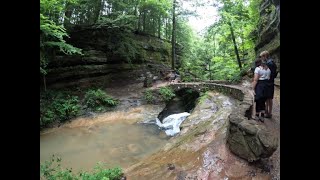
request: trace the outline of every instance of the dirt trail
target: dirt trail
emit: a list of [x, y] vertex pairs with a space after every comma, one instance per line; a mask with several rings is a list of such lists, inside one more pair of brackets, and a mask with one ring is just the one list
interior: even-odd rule
[[266, 119], [265, 121], [266, 127], [274, 132], [279, 138], [279, 144], [278, 148], [272, 156], [268, 159], [269, 163], [272, 167], [271, 172], [272, 178], [273, 180], [277, 180], [280, 179], [280, 88], [276, 87], [275, 86], [275, 91], [273, 103], [273, 117], [270, 119]]
[[[272, 114], [273, 114], [271, 119], [265, 118], [265, 120], [263, 124], [265, 125], [267, 129], [271, 131], [279, 137], [279, 144], [278, 148], [271, 157], [262, 161], [265, 167], [269, 169], [270, 169], [270, 174], [272, 178], [272, 180], [279, 180], [280, 178], [280, 81], [278, 78], [278, 86], [275, 86], [274, 96], [273, 103], [273, 108]], [[241, 86], [246, 88], [250, 88], [251, 87], [251, 83], [247, 80], [242, 82]]]

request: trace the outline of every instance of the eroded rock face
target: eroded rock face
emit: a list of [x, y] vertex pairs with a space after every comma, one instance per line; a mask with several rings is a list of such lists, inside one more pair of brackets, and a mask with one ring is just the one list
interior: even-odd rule
[[267, 130], [264, 126], [253, 120], [249, 120], [243, 117], [238, 114], [233, 113], [229, 115], [230, 121], [230, 125], [228, 138], [227, 142], [231, 151], [238, 156], [247, 160], [250, 162], [256, 161], [262, 158], [266, 158], [271, 156], [276, 150], [278, 146], [278, 138], [271, 132]]
[[[256, 157], [255, 153], [261, 157], [266, 157], [273, 151], [272, 136], [265, 131], [265, 133], [258, 129], [265, 129], [252, 121], [245, 117], [248, 108], [250, 108], [250, 99], [244, 90], [243, 102], [242, 102], [213, 91], [208, 93], [208, 97], [204, 98], [198, 102], [191, 114], [181, 125], [181, 132], [176, 136], [170, 139], [168, 143], [158, 152], [138, 163], [126, 169], [125, 173], [128, 178], [135, 180], [154, 180], [201, 179], [244, 179], [248, 180], [261, 179], [271, 179], [270, 173], [268, 173], [262, 169], [254, 165], [250, 165], [245, 158], [241, 158], [229, 148], [227, 142], [229, 138], [234, 136], [234, 133], [230, 135], [230, 126], [237, 132], [236, 138], [242, 139], [242, 144], [238, 145], [238, 149], [249, 143], [246, 142], [258, 137], [258, 140], [246, 146], [247, 149], [252, 148], [254, 143], [260, 143], [262, 148], [258, 148], [252, 151], [242, 151], [244, 155], [248, 154], [252, 156], [252, 160]], [[245, 137], [242, 133], [246, 133]]]
[[153, 77], [154, 77], [150, 72], [146, 72], [146, 74], [144, 78], [144, 83], [143, 87], [152, 87]]
[[163, 111], [157, 116], [161, 123], [163, 119], [168, 116], [172, 114], [174, 114], [186, 112], [190, 112], [195, 106], [195, 102], [198, 97], [199, 97], [199, 93], [189, 88], [184, 88], [186, 89], [180, 89], [180, 90], [175, 92], [176, 95], [173, 99], [169, 101]]
[[166, 106], [163, 111], [160, 112], [158, 116], [158, 120], [159, 118], [160, 122], [162, 122], [164, 118], [170, 116], [168, 115], [175, 114], [185, 112], [185, 108], [184, 106], [183, 99], [179, 98], [181, 97], [176, 97], [171, 100], [170, 101]]
[[[160, 77], [160, 71], [166, 71], [170, 69], [171, 59], [170, 53], [171, 51], [171, 46], [170, 42], [151, 36], [134, 33], [116, 31], [114, 32], [107, 28], [98, 28], [91, 26], [84, 26], [75, 26], [69, 33], [70, 37], [67, 42], [82, 49], [84, 56], [76, 55], [66, 55], [58, 53], [50, 60], [47, 69], [48, 75], [47, 73], [45, 81], [48, 87], [63, 87], [83, 84], [87, 83], [102, 82], [108, 84], [110, 79], [120, 79], [119, 74], [125, 73], [128, 74], [131, 82], [136, 81], [137, 74], [142, 74], [150, 70], [154, 76]], [[127, 49], [120, 48], [125, 39]], [[40, 85], [43, 85], [44, 81], [42, 74], [40, 77]], [[150, 83], [146, 86], [149, 87]]]
[[[237, 106], [238, 101], [221, 94], [210, 92], [207, 97], [197, 104], [192, 113], [181, 125], [182, 129], [178, 135], [170, 139], [170, 141], [158, 152], [140, 162], [125, 170], [125, 175], [131, 179], [158, 179], [202, 179], [208, 179], [209, 174], [214, 170], [219, 170], [219, 172], [224, 172], [229, 165], [220, 164], [222, 158], [223, 160], [230, 159], [226, 156], [229, 154], [226, 145], [226, 138], [228, 130], [228, 115], [233, 111], [233, 106]], [[218, 179], [223, 179], [224, 173], [217, 174]]]
[[[235, 98], [241, 101], [240, 105], [233, 109], [232, 113], [227, 117], [230, 122], [230, 126], [226, 127], [228, 128], [227, 143], [229, 147], [231, 152], [240, 157], [250, 162], [269, 157], [275, 152], [278, 146], [279, 139], [274, 133], [270, 132], [265, 128], [264, 124], [259, 124], [255, 121], [249, 120], [252, 116], [252, 111], [253, 97], [250, 92], [246, 89], [241, 88], [234, 86], [222, 85], [210, 83], [207, 83], [205, 87], [217, 90], [217, 91], [226, 92]], [[205, 120], [210, 114], [215, 111], [215, 107], [207, 103], [201, 103], [198, 105], [203, 113], [199, 114], [193, 112], [188, 119], [192, 118], [195, 114], [198, 117], [206, 116], [202, 118]], [[197, 90], [204, 86], [204, 84], [193, 84], [179, 83], [170, 85], [175, 90], [188, 87]], [[205, 111], [209, 108], [210, 112]], [[182, 135], [185, 130], [182, 129]], [[184, 122], [185, 125], [188, 121]], [[186, 126], [182, 124], [183, 127]]]
[[276, 63], [277, 63], [278, 69], [280, 72], [280, 1], [278, 0], [262, 0], [259, 10], [260, 12], [260, 18], [257, 35], [258, 35], [258, 41], [257, 39], [255, 50], [257, 54], [265, 50], [269, 50], [270, 54]]

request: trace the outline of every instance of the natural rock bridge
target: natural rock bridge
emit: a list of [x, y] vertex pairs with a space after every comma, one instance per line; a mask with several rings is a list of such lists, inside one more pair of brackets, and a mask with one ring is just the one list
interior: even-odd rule
[[229, 129], [227, 139], [227, 143], [231, 151], [237, 155], [251, 162], [258, 160], [262, 158], [270, 157], [277, 148], [278, 144], [278, 138], [273, 134], [266, 129], [265, 126], [253, 120], [250, 120], [251, 116], [253, 101], [253, 97], [250, 93], [248, 89], [235, 85], [231, 85], [215, 83], [211, 82], [193, 82], [191, 83], [172, 83], [167, 86], [171, 87], [175, 91], [188, 88], [192, 89], [198, 92], [203, 92], [208, 90], [212, 90], [220, 92], [228, 95], [240, 101], [241, 101], [240, 106], [236, 107], [233, 112], [229, 116]]

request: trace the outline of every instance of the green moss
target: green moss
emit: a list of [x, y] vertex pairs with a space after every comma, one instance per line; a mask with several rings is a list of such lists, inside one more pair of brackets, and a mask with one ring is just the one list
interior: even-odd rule
[[160, 62], [161, 60], [161, 53], [159, 52], [154, 52], [154, 60]]
[[139, 47], [139, 50], [138, 59], [139, 57], [138, 61], [144, 61], [142, 62], [146, 61], [147, 57], [146, 50], [145, 49], [141, 47], [140, 49]]
[[210, 96], [207, 91], [203, 93], [200, 93], [200, 97], [199, 98], [198, 103], [201, 104], [207, 99], [210, 97]]

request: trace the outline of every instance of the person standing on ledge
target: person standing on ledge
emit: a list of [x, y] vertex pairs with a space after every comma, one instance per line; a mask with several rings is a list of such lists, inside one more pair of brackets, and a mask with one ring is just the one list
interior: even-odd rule
[[266, 118], [272, 118], [273, 96], [274, 98], [274, 80], [277, 76], [278, 72], [277, 71], [277, 65], [275, 64], [268, 51], [262, 51], [260, 54], [260, 58], [261, 56], [262, 60], [266, 61], [266, 64], [270, 70], [271, 71], [270, 78], [268, 81], [267, 88], [267, 92], [266, 109]]
[[267, 86], [270, 76], [270, 70], [266, 64], [267, 63], [260, 58], [258, 58], [255, 62], [257, 67], [255, 68], [253, 81], [252, 83], [252, 87], [255, 97], [254, 96], [256, 111], [256, 118], [254, 119], [264, 122], [265, 113], [266, 107], [266, 101], [268, 93], [267, 94], [268, 89]]

